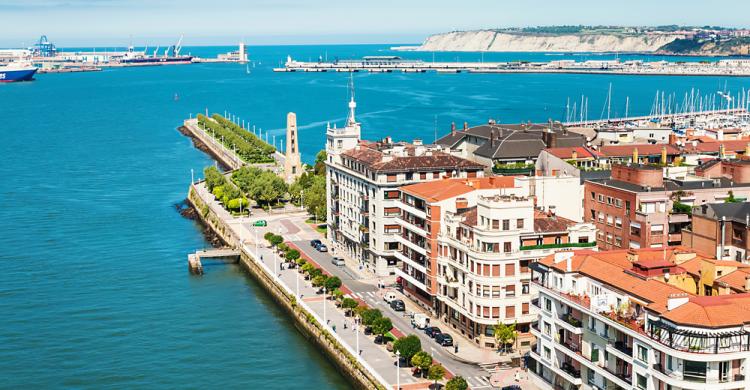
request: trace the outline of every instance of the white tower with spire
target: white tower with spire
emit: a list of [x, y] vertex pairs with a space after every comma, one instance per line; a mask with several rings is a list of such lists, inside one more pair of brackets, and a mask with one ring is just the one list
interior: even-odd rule
[[332, 127], [328, 123], [326, 133], [327, 139], [326, 146], [326, 150], [328, 157], [327, 162], [330, 164], [341, 164], [340, 155], [343, 151], [355, 148], [359, 144], [361, 132], [360, 124], [356, 120], [355, 113], [357, 105], [355, 100], [353, 74], [350, 81], [350, 100], [348, 104], [349, 111], [345, 127], [343, 128]]

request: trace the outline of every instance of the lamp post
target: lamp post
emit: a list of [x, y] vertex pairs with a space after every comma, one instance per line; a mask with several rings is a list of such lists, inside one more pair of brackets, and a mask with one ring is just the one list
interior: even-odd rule
[[356, 328], [355, 326], [356, 340], [356, 357], [359, 361], [360, 354], [359, 339], [359, 330], [360, 326], [359, 321], [359, 315], [355, 316], [355, 320]]
[[296, 293], [298, 300], [300, 297], [299, 286], [299, 282], [300, 276], [298, 273], [295, 278], [296, 282]]
[[396, 352], [397, 362], [396, 381], [397, 384], [396, 389], [399, 390], [400, 388], [400, 378], [399, 374], [400, 368], [400, 351], [397, 350]]
[[327, 288], [323, 287], [323, 299], [324, 297], [323, 304], [323, 315], [324, 325], [328, 324], [327, 323], [326, 304], [326, 289]]

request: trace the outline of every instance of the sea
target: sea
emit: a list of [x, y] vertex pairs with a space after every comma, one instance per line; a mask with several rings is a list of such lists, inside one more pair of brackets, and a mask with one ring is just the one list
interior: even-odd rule
[[[192, 172], [198, 177], [213, 161], [176, 130], [184, 119], [206, 112], [229, 113], [279, 146], [284, 138], [286, 113], [297, 113], [302, 158], [309, 163], [323, 146], [326, 126], [343, 125], [350, 96], [349, 73], [273, 73], [289, 57], [300, 60], [331, 60], [382, 54], [441, 61], [530, 61], [612, 59], [616, 55], [543, 53], [457, 53], [393, 52], [390, 45], [331, 45], [323, 46], [249, 46], [250, 64], [209, 63], [173, 66], [106, 69], [100, 72], [37, 75], [33, 82], [0, 85], [0, 222], [0, 388], [108, 388], [343, 389], [351, 387], [332, 364], [313, 348], [260, 288], [235, 265], [208, 264], [202, 278], [188, 274], [187, 254], [208, 245], [197, 223], [178, 214], [177, 207], [185, 198]], [[364, 138], [431, 141], [449, 131], [451, 123], [479, 125], [491, 119], [506, 123], [566, 119], [585, 98], [589, 120], [602, 117], [624, 115], [626, 99], [630, 115], [649, 115], [658, 90], [681, 99], [687, 93], [709, 95], [750, 90], [750, 78], [544, 74], [353, 74], [357, 114]], [[208, 58], [237, 48], [231, 46], [187, 47], [182, 51]], [[699, 61], [704, 59], [630, 55], [620, 59]]]

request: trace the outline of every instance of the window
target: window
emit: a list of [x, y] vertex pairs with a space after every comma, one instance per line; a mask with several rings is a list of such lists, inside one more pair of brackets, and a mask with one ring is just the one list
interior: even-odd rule
[[591, 213], [590, 217], [592, 221], [596, 220], [596, 211], [593, 209], [591, 209], [590, 212]]
[[529, 314], [529, 303], [522, 303], [522, 314], [525, 315]]
[[498, 230], [499, 228], [499, 220], [492, 219], [494, 220], [491, 220], [492, 227], [490, 227], [494, 230]]
[[522, 294], [524, 295], [529, 294], [529, 290], [530, 286], [528, 282], [524, 282], [523, 284], [522, 282]]
[[620, 217], [616, 217], [615, 220], [615, 227], [619, 229], [622, 228], [622, 218]]
[[592, 344], [591, 347], [591, 358], [590, 360], [595, 363], [598, 363], [599, 361], [599, 348], [594, 344]]
[[422, 180], [426, 180], [427, 176], [428, 175], [424, 172], [420, 173], [420, 179]]
[[595, 385], [595, 374], [593, 370], [589, 369], [586, 370], [587, 374], [587, 384], [591, 385]]
[[615, 246], [620, 247], [622, 247], [622, 238], [619, 236], [615, 236]]
[[515, 316], [515, 306], [506, 306], [505, 314], [505, 318], [514, 318]]
[[545, 298], [545, 309], [546, 311], [551, 312], [551, 300], [547, 298]]
[[604, 201], [604, 196], [602, 194], [598, 194], [598, 201], [601, 203], [605, 202]]
[[515, 264], [506, 264], [505, 267], [505, 276], [514, 276], [515, 274]]
[[506, 253], [510, 253], [512, 251], [511, 244], [510, 242], [506, 242], [502, 245], [504, 245], [504, 252]]
[[591, 191], [593, 192], [590, 192], [591, 199], [594, 200], [596, 199], [596, 195], [595, 192]]
[[638, 359], [646, 363], [648, 363], [648, 351], [644, 346], [640, 345], [638, 345], [637, 349], [638, 353], [637, 355]]
[[622, 207], [622, 201], [619, 199], [615, 198], [614, 201], [614, 203], [615, 207], [620, 208]]
[[409, 172], [408, 171], [405, 175], [405, 179], [408, 180], [412, 180], [413, 178], [413, 173]]
[[543, 330], [545, 335], [551, 335], [551, 327], [550, 323], [546, 322], [544, 322]]
[[522, 219], [517, 219], [516, 227], [519, 229], [522, 229], [524, 226], [524, 220]]
[[393, 174], [389, 174], [388, 176], [387, 174], [387, 182], [396, 182], [397, 178], [397, 175]]
[[603, 223], [604, 221], [604, 213], [600, 212], [598, 214], [598, 222]]
[[506, 220], [508, 219], [504, 220], [503, 220], [502, 224], [504, 232], [505, 231], [510, 230], [510, 220]]
[[639, 374], [636, 374], [637, 380], [637, 388], [639, 389], [646, 390], [647, 388], [647, 378]]
[[550, 348], [546, 347], [544, 347], [544, 359], [547, 360], [551, 360], [551, 353]]
[[507, 285], [505, 288], [506, 293], [506, 297], [514, 297], [515, 295], [515, 285]]

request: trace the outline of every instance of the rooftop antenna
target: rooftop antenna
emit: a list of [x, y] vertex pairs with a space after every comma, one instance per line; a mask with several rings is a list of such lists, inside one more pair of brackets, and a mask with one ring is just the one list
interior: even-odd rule
[[437, 135], [437, 115], [434, 115], [434, 142], [436, 145]]

